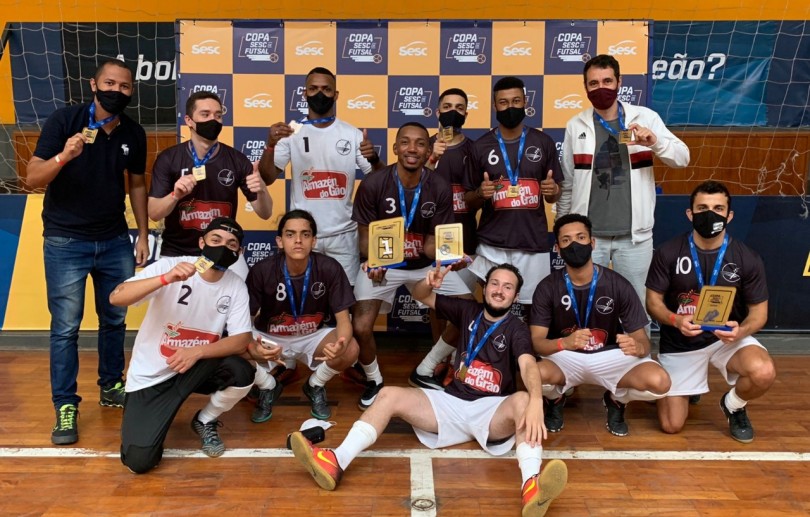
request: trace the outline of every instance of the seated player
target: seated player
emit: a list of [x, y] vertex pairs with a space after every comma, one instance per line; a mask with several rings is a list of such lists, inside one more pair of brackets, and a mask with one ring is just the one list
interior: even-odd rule
[[541, 281], [534, 293], [529, 321], [535, 350], [545, 359], [538, 364], [544, 382], [545, 422], [549, 432], [559, 432], [564, 427], [563, 412], [567, 390], [582, 384], [594, 384], [604, 387], [603, 403], [607, 413], [607, 429], [616, 436], [626, 436], [629, 432], [624, 413], [626, 404], [633, 400], [655, 400], [665, 396], [670, 387], [670, 379], [662, 367], [650, 358], [650, 343], [645, 330], [648, 320], [643, 307], [631, 284], [618, 273], [594, 264], [590, 256], [596, 242], [591, 233], [591, 221], [582, 214], [568, 214], [557, 219], [553, 228], [559, 252], [565, 263], [565, 268], [554, 272]]
[[[393, 417], [399, 417], [412, 425], [420, 442], [433, 449], [476, 440], [483, 449], [494, 455], [504, 455], [517, 443], [516, 454], [523, 481], [522, 512], [523, 517], [544, 515], [550, 504], [563, 490], [567, 481], [567, 468], [561, 460], [551, 460], [541, 472], [541, 440], [546, 438], [541, 401], [541, 382], [532, 349], [530, 334], [524, 323], [509, 311], [520, 290], [522, 278], [516, 268], [507, 263], [491, 268], [486, 277], [482, 303], [438, 295], [432, 291], [439, 288], [450, 269], [429, 269], [427, 278], [414, 285], [413, 296], [456, 325], [462, 332], [455, 361], [455, 379], [444, 391], [419, 388], [383, 387], [377, 399], [353, 426], [342, 444], [335, 451], [314, 447], [300, 431], [291, 434], [291, 444], [295, 457], [312, 475], [319, 486], [327, 490], [335, 490], [344, 471], [359, 453], [373, 444]], [[529, 392], [517, 391], [517, 368]]]

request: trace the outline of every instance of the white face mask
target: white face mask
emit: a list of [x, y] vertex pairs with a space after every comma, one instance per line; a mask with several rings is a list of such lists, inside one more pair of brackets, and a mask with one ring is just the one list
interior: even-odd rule
[[337, 424], [333, 421], [325, 421], [313, 418], [310, 418], [302, 423], [299, 431], [304, 431], [316, 427], [320, 427], [326, 430]]

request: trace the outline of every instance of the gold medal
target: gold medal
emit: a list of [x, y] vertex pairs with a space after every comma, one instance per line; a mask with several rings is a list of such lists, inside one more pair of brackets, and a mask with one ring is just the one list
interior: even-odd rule
[[628, 144], [634, 140], [633, 130], [624, 130], [620, 132], [619, 137], [619, 142], [622, 144]]
[[519, 197], [520, 193], [520, 186], [518, 185], [510, 185], [508, 188], [507, 193], [507, 197], [512, 198], [514, 198]]
[[87, 139], [87, 143], [92, 144], [93, 144], [95, 140], [98, 133], [98, 129], [92, 129], [88, 127], [85, 127], [82, 132], [82, 133], [86, 138]]
[[441, 139], [445, 142], [449, 143], [453, 138], [454, 134], [453, 127], [442, 127], [441, 130], [440, 135], [441, 133]]
[[206, 176], [206, 172], [205, 165], [202, 165], [198, 167], [194, 167], [192, 170], [193, 176], [194, 177], [196, 181], [201, 181], [205, 180]]
[[467, 372], [467, 365], [462, 362], [458, 371], [458, 377], [460, 381], [464, 382], [466, 378]]
[[214, 262], [207, 258], [202, 256], [200, 256], [195, 262], [195, 268], [199, 273], [203, 273], [209, 269], [214, 265]]

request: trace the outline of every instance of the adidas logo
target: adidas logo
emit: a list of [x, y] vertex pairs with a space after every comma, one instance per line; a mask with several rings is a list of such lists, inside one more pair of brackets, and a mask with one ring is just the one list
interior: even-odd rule
[[586, 138], [586, 134], [587, 133], [583, 132], [578, 136], [578, 139], [586, 139], [587, 137]]

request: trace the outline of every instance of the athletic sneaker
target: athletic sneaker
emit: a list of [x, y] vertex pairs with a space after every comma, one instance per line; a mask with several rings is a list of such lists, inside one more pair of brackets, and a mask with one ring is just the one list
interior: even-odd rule
[[254, 384], [251, 388], [247, 395], [242, 399], [253, 405], [254, 405], [258, 402], [260, 389]]
[[751, 423], [747, 416], [746, 408], [744, 407], [733, 412], [729, 411], [726, 406], [725, 402], [728, 392], [721, 397], [720, 406], [728, 421], [731, 436], [736, 440], [743, 443], [749, 443], [753, 441], [754, 437], [754, 431]]
[[689, 405], [695, 405], [699, 404], [701, 399], [701, 395], [699, 394], [697, 395], [693, 395], [689, 396], [688, 403], [689, 401]]
[[193, 430], [201, 439], [201, 446], [203, 453], [210, 457], [220, 457], [225, 451], [225, 447], [218, 434], [218, 427], [223, 425], [217, 420], [207, 423], [202, 423], [199, 419], [200, 410], [198, 411], [193, 418], [191, 422], [191, 426]]
[[552, 400], [546, 397], [543, 397], [544, 405], [544, 421], [547, 431], [554, 433], [561, 431], [564, 426], [563, 409], [568, 396], [564, 395], [555, 400]]
[[629, 430], [624, 418], [624, 412], [627, 405], [612, 399], [610, 391], [605, 391], [603, 398], [603, 403], [606, 409], [607, 415], [606, 427], [613, 435], [620, 436], [625, 436], [629, 434]]
[[336, 456], [332, 450], [315, 447], [299, 430], [290, 435], [290, 445], [293, 451], [295, 457], [313, 477], [318, 485], [325, 490], [334, 490], [337, 486], [343, 474], [343, 470], [339, 465]]
[[444, 386], [440, 380], [433, 376], [427, 375], [422, 375], [418, 374], [416, 369], [414, 369], [409, 378], [409, 383], [412, 387], [444, 391]]
[[100, 388], [100, 397], [99, 404], [102, 406], [123, 408], [125, 400], [125, 384], [121, 381], [114, 383], [116, 384]]
[[321, 420], [325, 420], [331, 417], [331, 410], [328, 404], [325, 387], [321, 386], [311, 386], [308, 380], [304, 383], [303, 392], [310, 401], [311, 403], [311, 415], [316, 418]]
[[358, 407], [363, 411], [367, 409], [375, 400], [380, 390], [381, 390], [385, 384], [381, 383], [378, 384], [373, 381], [369, 381], [365, 383], [366, 388], [361, 396], [359, 400]]
[[56, 423], [52, 430], [52, 443], [58, 445], [66, 445], [78, 442], [78, 428], [77, 421], [79, 413], [77, 406], [73, 404], [65, 404], [56, 410]]
[[566, 486], [568, 474], [567, 467], [563, 461], [554, 459], [548, 462], [539, 474], [534, 475], [524, 483], [522, 491], [522, 517], [541, 517], [545, 515], [552, 501], [560, 495]]
[[272, 405], [279, 399], [284, 387], [281, 383], [277, 383], [273, 389], [258, 389], [258, 399], [256, 402], [256, 406], [251, 417], [251, 421], [255, 423], [262, 423], [268, 421], [272, 416]]

